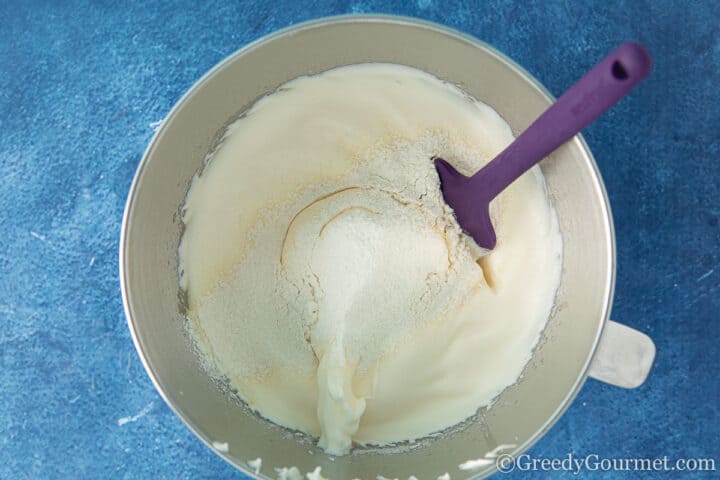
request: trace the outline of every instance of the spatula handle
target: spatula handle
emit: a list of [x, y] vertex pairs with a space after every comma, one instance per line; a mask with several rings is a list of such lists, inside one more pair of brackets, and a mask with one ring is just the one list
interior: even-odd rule
[[650, 56], [642, 46], [636, 43], [629, 42], [621, 45], [593, 68], [569, 89], [504, 151], [477, 174], [489, 199], [493, 198], [523, 173], [571, 138], [616, 103], [649, 74], [652, 64]]

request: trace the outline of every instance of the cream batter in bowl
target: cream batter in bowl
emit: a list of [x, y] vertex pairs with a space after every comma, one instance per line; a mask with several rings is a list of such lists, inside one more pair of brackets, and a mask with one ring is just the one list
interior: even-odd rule
[[[570, 142], [541, 164], [547, 193], [537, 171], [525, 177], [505, 201], [506, 228], [511, 232], [514, 219], [541, 218], [524, 233], [549, 241], [538, 243], [539, 254], [513, 266], [513, 254], [503, 264], [502, 245], [480, 266], [438, 202], [420, 162], [432, 152], [467, 163], [491, 158], [511, 137], [526, 126], [549, 104], [549, 96], [523, 71], [486, 45], [438, 26], [392, 17], [346, 17], [309, 23], [272, 35], [238, 52], [201, 79], [170, 113], [143, 158], [128, 201], [121, 245], [122, 285], [130, 328], [147, 369], [166, 401], [199, 437], [238, 468], [272, 478], [315, 472], [329, 479], [487, 476], [495, 470], [487, 453], [502, 448], [516, 454], [529, 447], [564, 411], [584, 380], [609, 310], [614, 276], [613, 237], [606, 197], [591, 155], [580, 138]], [[281, 115], [273, 122], [271, 97], [255, 102], [293, 79], [332, 70], [325, 80], [344, 82], [352, 94], [348, 68], [365, 68], [363, 86], [390, 75], [405, 80], [394, 96], [386, 83], [377, 88], [387, 96], [375, 106], [391, 120], [365, 123], [358, 131], [407, 131], [360, 149], [350, 144], [352, 162], [316, 163], [334, 152], [319, 152], [317, 158], [282, 170], [268, 158], [258, 164], [251, 161], [269, 150], [281, 156], [284, 143], [273, 140], [263, 149], [253, 149], [263, 130], [241, 133], [243, 118], [227, 128], [240, 113], [269, 115], [266, 128], [282, 128]], [[469, 329], [462, 319], [484, 308], [490, 313], [528, 310], [541, 320], [498, 326], [495, 332]], [[292, 315], [274, 314], [277, 324], [265, 335], [262, 322], [248, 323], [228, 332], [223, 318], [260, 319], [279, 302], [268, 302], [270, 286], [277, 297], [304, 308]], [[527, 283], [529, 303], [511, 295], [494, 307], [487, 297], [477, 301], [477, 287], [502, 292], [509, 271]], [[392, 307], [403, 315], [363, 315], [363, 308], [378, 304], [383, 288], [408, 289]], [[326, 148], [349, 148], [335, 140], [358, 138], [349, 124], [337, 132], [337, 121], [307, 133], [327, 136]], [[442, 348], [453, 328], [462, 345], [447, 366], [433, 363], [433, 351]], [[439, 102], [430, 94], [413, 104], [411, 92], [443, 79], [450, 99]], [[415, 268], [424, 281], [417, 285], [395, 277], [392, 261]], [[479, 115], [495, 127], [491, 137], [473, 140], [473, 120]], [[277, 426], [244, 407], [238, 397], [274, 422], [320, 436], [320, 447], [305, 435]], [[397, 320], [397, 327], [377, 335], [377, 325], [359, 323], [356, 319]], [[227, 176], [242, 175], [252, 167], [253, 180], [228, 189]], [[220, 168], [234, 141], [240, 149], [236, 164]], [[438, 127], [429, 111], [441, 118], [457, 118], [452, 131]], [[483, 386], [472, 380], [479, 369], [488, 378], [499, 377]], [[461, 90], [493, 108], [484, 109], [458, 94]], [[307, 336], [311, 349], [296, 349], [297, 336]], [[427, 399], [444, 391], [446, 409]], [[347, 262], [367, 254], [369, 244], [376, 261]], [[272, 368], [278, 355], [294, 368]], [[347, 325], [339, 330], [327, 318], [339, 318]], [[351, 108], [341, 97], [328, 104]], [[348, 455], [327, 456], [347, 453], [352, 441], [361, 446]], [[215, 222], [211, 213], [236, 221]], [[427, 302], [413, 312], [417, 297]], [[217, 376], [203, 359], [212, 358]], [[362, 288], [381, 279], [380, 288]], [[278, 253], [278, 263], [262, 261]], [[526, 237], [507, 235], [508, 243]], [[199, 180], [191, 180], [208, 163]], [[373, 342], [357, 341], [376, 334]]]
[[382, 63], [348, 65], [290, 81], [256, 103], [229, 127], [201, 173], [195, 177], [183, 207], [184, 230], [180, 247], [181, 284], [188, 300], [188, 325], [211, 375], [227, 381], [253, 410], [281, 425], [319, 437], [318, 445], [330, 455], [348, 454], [352, 444], [378, 446], [419, 439], [456, 425], [491, 403], [500, 392], [517, 381], [550, 314], [560, 277], [562, 244], [555, 212], [548, 198], [539, 167], [517, 181], [493, 204], [501, 238], [494, 251], [480, 253], [472, 240], [464, 234], [443, 199], [433, 157], [451, 158], [468, 171], [476, 171], [513, 140], [511, 129], [497, 113], [453, 85], [411, 67]]

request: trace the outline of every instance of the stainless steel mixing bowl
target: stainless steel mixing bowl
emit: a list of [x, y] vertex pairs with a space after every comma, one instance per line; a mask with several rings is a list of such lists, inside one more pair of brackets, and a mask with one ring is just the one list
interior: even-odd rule
[[[562, 414], [578, 392], [590, 370], [606, 380], [629, 387], [643, 382], [655, 354], [650, 341], [640, 333], [607, 321], [613, 293], [615, 266], [614, 235], [606, 193], [592, 156], [581, 137], [576, 137], [540, 164], [560, 222], [564, 245], [562, 278], [553, 315], [520, 382], [505, 390], [490, 409], [485, 409], [464, 428], [398, 453], [372, 451], [331, 459], [313, 446], [299, 443], [291, 434], [247, 411], [203, 372], [184, 327], [178, 285], [178, 245], [182, 229], [179, 211], [191, 180], [226, 123], [259, 98], [290, 79], [347, 64], [366, 62], [388, 62], [414, 66], [456, 84], [498, 111], [518, 134], [551, 103], [551, 96], [524, 70], [492, 48], [475, 39], [437, 25], [404, 18], [381, 16], [346, 16], [305, 23], [266, 37], [236, 52], [199, 80], [170, 112], [150, 144], [139, 167], [129, 194], [122, 231], [120, 254], [121, 284], [129, 326], [144, 366], [167, 404], [203, 442], [213, 449], [213, 442], [228, 443], [229, 451], [214, 450], [233, 465], [252, 475], [246, 461], [262, 457], [261, 478], [276, 478], [275, 468], [295, 466], [305, 474], [320, 465], [324, 478], [341, 479], [409, 478], [432, 479], [448, 471], [453, 479], [486, 476], [496, 471], [493, 463], [473, 471], [458, 469], [460, 463], [483, 456], [500, 444], [516, 445], [506, 452], [517, 455], [538, 440]], [[600, 342], [605, 324], [612, 326], [606, 332], [609, 341]], [[590, 366], [599, 344], [602, 355]]]

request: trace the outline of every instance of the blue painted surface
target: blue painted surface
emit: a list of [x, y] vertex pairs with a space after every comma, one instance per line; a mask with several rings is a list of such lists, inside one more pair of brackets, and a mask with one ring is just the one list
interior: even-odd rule
[[[596, 454], [605, 457], [713, 457], [720, 468], [720, 356], [718, 352], [720, 297], [720, 167], [720, 5], [716, 1], [682, 2], [661, 1], [520, 3], [423, 0], [276, 2], [254, 1], [230, 2], [52, 2], [0, 1], [0, 399], [0, 478], [244, 478], [200, 444], [162, 402], [142, 368], [126, 328], [118, 286], [117, 253], [121, 215], [131, 179], [156, 123], [204, 71], [243, 45], [278, 28], [328, 14], [375, 12], [411, 15], [443, 23], [491, 43], [523, 65], [557, 94], [619, 42], [632, 38], [646, 44], [655, 57], [655, 72], [639, 89], [586, 131], [586, 138], [601, 167], [614, 211], [618, 248], [618, 277], [613, 317], [652, 335], [658, 347], [657, 364], [647, 384], [632, 392], [589, 381], [565, 416], [530, 452], [537, 457]], [[546, 478], [546, 473], [506, 475], [511, 478]], [[646, 478], [679, 478], [677, 474], [653, 474]], [[629, 478], [628, 473], [616, 472], [602, 478]], [[571, 473], [554, 473], [551, 478], [574, 478]], [[716, 478], [717, 473], [692, 477]]]

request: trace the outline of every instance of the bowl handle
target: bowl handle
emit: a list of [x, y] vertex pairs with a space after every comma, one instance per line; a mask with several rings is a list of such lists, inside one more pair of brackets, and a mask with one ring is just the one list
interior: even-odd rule
[[646, 380], [654, 362], [656, 351], [654, 343], [646, 334], [609, 319], [606, 325], [588, 372], [589, 376], [597, 380], [616, 386], [626, 388], [635, 388], [641, 386]]

